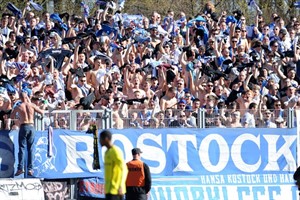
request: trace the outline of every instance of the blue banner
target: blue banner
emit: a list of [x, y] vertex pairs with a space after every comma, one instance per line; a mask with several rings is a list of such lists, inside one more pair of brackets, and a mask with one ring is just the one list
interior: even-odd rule
[[79, 196], [89, 197], [98, 198], [105, 198], [104, 185], [104, 180], [105, 179], [96, 177], [97, 178], [92, 178], [80, 179], [78, 183], [78, 188]]
[[[134, 129], [126, 130], [112, 130], [114, 143], [123, 150], [126, 161], [132, 160], [131, 149], [135, 147], [141, 148], [143, 152], [142, 159], [149, 165], [153, 178], [153, 188], [151, 192], [151, 199], [244, 199], [295, 199], [297, 195], [292, 176], [296, 168], [296, 158], [297, 136], [296, 129], [150, 129], [144, 130]], [[54, 130], [53, 136], [52, 157], [48, 157], [48, 132], [36, 132], [35, 145], [34, 176], [51, 179], [64, 178], [93, 177], [103, 178], [103, 170], [92, 170], [93, 156], [93, 136], [82, 132], [63, 130]], [[13, 174], [12, 166], [14, 157], [18, 150], [17, 131], [10, 132], [10, 141], [7, 133], [0, 133], [0, 156], [1, 177]], [[100, 164], [103, 168], [103, 156], [106, 148], [99, 148], [100, 156]], [[11, 144], [15, 143], [15, 151]]]

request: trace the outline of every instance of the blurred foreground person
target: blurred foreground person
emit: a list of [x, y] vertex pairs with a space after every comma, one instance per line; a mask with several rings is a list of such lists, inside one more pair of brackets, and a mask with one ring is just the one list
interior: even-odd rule
[[126, 183], [125, 185], [127, 174], [127, 169], [123, 156], [122, 152], [119, 148], [112, 144], [112, 135], [110, 131], [106, 130], [105, 130], [101, 132], [100, 137], [100, 143], [103, 148], [104, 145], [107, 149], [105, 153], [104, 162], [105, 167], [104, 171], [105, 183], [105, 199], [108, 200], [123, 200], [123, 197], [126, 192]]

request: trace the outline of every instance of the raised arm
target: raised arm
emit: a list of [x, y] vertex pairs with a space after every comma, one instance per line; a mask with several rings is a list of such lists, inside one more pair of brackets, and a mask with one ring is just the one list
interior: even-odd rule
[[230, 32], [229, 34], [230, 44], [231, 42], [233, 35], [234, 37], [235, 31], [236, 24], [231, 22], [230, 27]]
[[181, 53], [179, 57], [179, 62], [180, 60], [181, 65], [186, 66], [187, 65], [186, 56], [186, 52], [182, 52], [184, 53]]
[[273, 64], [275, 71], [280, 79], [283, 80], [287, 78], [281, 70], [280, 68], [281, 64], [280, 66], [278, 62], [274, 62]]
[[220, 50], [222, 43], [221, 41], [219, 46], [219, 41], [218, 43], [217, 38], [213, 39], [215, 40], [214, 45], [214, 52], [217, 58], [221, 57], [221, 53]]
[[7, 71], [5, 66], [6, 62], [5, 60], [1, 60], [0, 65], [0, 75], [7, 75]]
[[190, 37], [189, 36], [190, 32], [190, 28], [188, 27], [187, 26], [186, 37], [186, 46], [189, 46], [190, 44]]
[[66, 76], [71, 68], [72, 67], [70, 63], [70, 60], [72, 59], [68, 58], [67, 63], [66, 61], [62, 67], [61, 72], [62, 70], [62, 74]]
[[106, 7], [103, 12], [102, 15], [101, 22], [106, 21], [106, 16], [108, 12], [109, 7], [108, 6], [109, 1], [108, 3], [107, 1]]
[[159, 69], [158, 67], [158, 82], [159, 80], [158, 90], [161, 89], [163, 89], [166, 84], [166, 75], [164, 70], [160, 67]]
[[78, 55], [79, 49], [80, 43], [79, 45], [80, 41], [78, 40], [77, 39], [75, 48], [74, 51], [74, 55], [73, 64], [74, 68], [77, 63], [78, 61]]
[[128, 63], [130, 63], [129, 56], [132, 50], [132, 44], [129, 44], [128, 48], [126, 50], [124, 57], [123, 62]]
[[248, 87], [250, 79], [251, 79], [252, 75], [253, 74], [249, 74], [249, 69], [247, 72], [247, 77], [245, 81], [243, 83], [244, 90], [249, 90], [249, 87]]
[[125, 83], [124, 87], [128, 89], [127, 90], [131, 88], [131, 84], [129, 80], [129, 72], [128, 68], [125, 68], [124, 71], [124, 85]]

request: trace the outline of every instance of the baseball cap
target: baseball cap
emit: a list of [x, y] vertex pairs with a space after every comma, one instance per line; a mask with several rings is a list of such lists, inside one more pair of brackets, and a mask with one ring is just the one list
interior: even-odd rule
[[193, 110], [191, 106], [189, 105], [188, 104], [185, 108], [185, 112], [186, 111], [192, 112]]
[[287, 30], [283, 28], [281, 29], [280, 29], [279, 33], [285, 35], [287, 34]]
[[182, 99], [177, 103], [180, 104], [186, 104], [187, 103], [186, 100]]
[[138, 154], [143, 153], [140, 148], [135, 148], [133, 149], [132, 150], [132, 155], [134, 155]]
[[38, 40], [38, 37], [37, 36], [33, 36], [32, 38], [31, 36], [31, 40]]

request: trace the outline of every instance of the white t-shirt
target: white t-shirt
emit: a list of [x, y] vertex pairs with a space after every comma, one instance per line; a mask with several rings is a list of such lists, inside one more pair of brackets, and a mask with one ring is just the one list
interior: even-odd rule
[[242, 119], [242, 123], [243, 125], [247, 124], [248, 126], [248, 128], [255, 128], [255, 120], [254, 115], [248, 112], [246, 112], [243, 117]]

